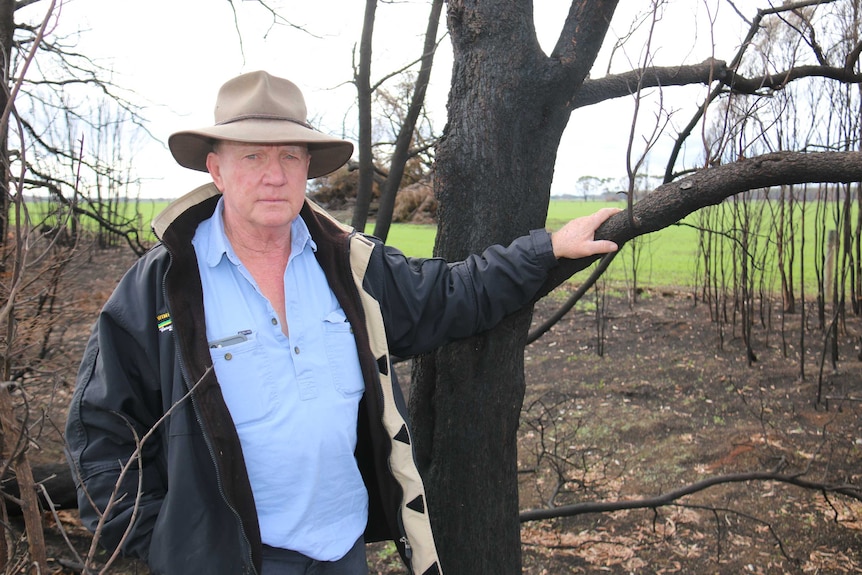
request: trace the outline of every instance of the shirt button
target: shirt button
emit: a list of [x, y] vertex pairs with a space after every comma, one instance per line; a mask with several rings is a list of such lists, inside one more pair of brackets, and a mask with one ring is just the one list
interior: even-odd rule
[[295, 348], [294, 346], [294, 351], [297, 356], [300, 352], [300, 349], [297, 345]]
[[272, 325], [277, 325], [278, 323], [278, 322], [277, 318], [272, 318], [271, 321]]
[[232, 358], [232, 354], [230, 353], [226, 353], [224, 356], [225, 360], [231, 360]]

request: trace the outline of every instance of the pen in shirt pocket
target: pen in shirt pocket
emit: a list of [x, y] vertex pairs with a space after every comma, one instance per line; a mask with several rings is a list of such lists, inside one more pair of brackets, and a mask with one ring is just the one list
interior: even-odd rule
[[252, 330], [240, 330], [237, 334], [209, 342], [209, 347], [212, 349], [225, 347], [242, 343], [248, 340], [248, 336], [252, 334]]

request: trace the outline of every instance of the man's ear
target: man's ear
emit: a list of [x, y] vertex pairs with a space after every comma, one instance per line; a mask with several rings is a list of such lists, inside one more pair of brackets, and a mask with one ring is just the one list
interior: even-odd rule
[[215, 185], [220, 192], [224, 192], [223, 185], [223, 179], [220, 170], [220, 160], [218, 155], [214, 152], [209, 152], [206, 158], [206, 167], [211, 176]]

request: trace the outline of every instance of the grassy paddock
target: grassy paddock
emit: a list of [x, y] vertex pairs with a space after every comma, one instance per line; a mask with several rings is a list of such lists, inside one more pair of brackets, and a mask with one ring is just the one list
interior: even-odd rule
[[[727, 201], [718, 206], [705, 209], [691, 215], [678, 224], [641, 237], [626, 245], [605, 274], [608, 280], [619, 283], [631, 281], [632, 258], [637, 257], [638, 284], [642, 287], [691, 287], [700, 282], [702, 277], [702, 262], [699, 256], [699, 234], [697, 230], [706, 216], [712, 222], [719, 221], [723, 229], [739, 229], [742, 202]], [[802, 230], [796, 230], [794, 239], [797, 256], [793, 264], [794, 290], [798, 291], [803, 262], [807, 294], [814, 293], [816, 282], [814, 261], [816, 256], [814, 245], [816, 228], [835, 229], [834, 217], [835, 203], [820, 204], [827, 212], [825, 221], [818, 213], [812, 201], [803, 211], [798, 205], [792, 219], [804, 223], [806, 243], [804, 258], [798, 256]], [[752, 200], [745, 203], [747, 212], [761, 215], [757, 238], [752, 241], [756, 258], [765, 270], [767, 290], [778, 290], [775, 237], [774, 231], [770, 229], [778, 203]], [[432, 253], [435, 230], [433, 226], [421, 226], [394, 224], [389, 241], [409, 255], [426, 256]], [[590, 214], [603, 207], [625, 207], [625, 202], [611, 202], [551, 200], [546, 227], [551, 230], [557, 229], [570, 219]], [[725, 268], [730, 269], [729, 256], [725, 256]], [[729, 253], [729, 242], [725, 239], [725, 251]]]
[[[688, 216], [678, 224], [638, 238], [624, 248], [606, 273], [609, 280], [630, 281], [634, 248], [638, 248], [638, 284], [643, 287], [662, 287], [669, 286], [690, 287], [701, 282], [703, 275], [698, 228], [702, 227], [726, 231], [750, 228], [753, 235], [748, 250], [754, 257], [757, 277], [764, 277], [763, 284], [768, 291], [776, 291], [780, 288], [777, 267], [777, 237], [772, 223], [778, 219], [779, 204], [775, 201], [753, 200], [745, 201], [730, 199], [717, 206], [706, 208]], [[803, 208], [797, 203], [790, 219], [797, 224], [792, 237], [795, 257], [791, 267], [794, 292], [799, 290], [799, 279], [804, 273], [806, 293], [811, 294], [816, 291], [815, 259], [819, 257], [815, 246], [816, 236], [837, 229], [836, 214], [842, 206], [835, 202], [816, 203], [811, 201]], [[570, 218], [588, 214], [605, 205], [625, 206], [623, 202], [606, 204], [595, 202], [552, 201], [549, 207], [548, 228], [556, 229]], [[724, 266], [730, 279], [731, 259], [731, 241], [713, 233], [713, 241], [724, 241]], [[804, 254], [799, 256], [803, 234], [805, 239]], [[790, 232], [785, 230], [784, 244], [789, 243]], [[855, 206], [849, 220], [856, 222]], [[746, 222], [747, 215], [754, 227]]]
[[[735, 217], [741, 205], [728, 201], [719, 206], [700, 211], [683, 220], [682, 225], [675, 225], [637, 239], [626, 246], [614, 261], [605, 276], [613, 282], [631, 282], [632, 258], [638, 257], [638, 284], [643, 287], [689, 287], [695, 285], [701, 276], [697, 228], [706, 213], [712, 222], [719, 221], [724, 228], [739, 228], [739, 221]], [[390, 231], [389, 242], [411, 256], [428, 257], [432, 255], [436, 229], [434, 225], [393, 224]], [[546, 227], [551, 230], [557, 229], [570, 219], [586, 215], [606, 206], [625, 207], [625, 202], [551, 200]], [[814, 203], [810, 203], [803, 214], [800, 207], [794, 215], [794, 221], [804, 221], [806, 239], [805, 262], [806, 291], [811, 294], [815, 284], [814, 259], [816, 254], [813, 245], [819, 217]], [[763, 253], [768, 241], [774, 243], [774, 234], [769, 228], [775, 204], [756, 200], [747, 202], [746, 209], [750, 212], [762, 212], [757, 250]], [[123, 204], [131, 217], [137, 207], [139, 211], [143, 229], [149, 230], [149, 223], [153, 216], [165, 208], [167, 201], [143, 201]], [[28, 202], [32, 222], [39, 222], [49, 210], [48, 203]], [[827, 203], [820, 206], [827, 211], [825, 228], [835, 229], [833, 212], [837, 204]], [[775, 245], [769, 245], [763, 268], [771, 270], [775, 268]], [[769, 289], [777, 290], [777, 274], [772, 271], [767, 271]], [[797, 260], [794, 264], [794, 289], [798, 289], [801, 264]], [[801, 233], [797, 230], [795, 239], [798, 249]], [[83, 225], [94, 225], [86, 220]]]
[[[168, 205], [169, 201], [142, 200], [138, 202], [119, 202], [121, 216], [117, 219], [138, 220], [142, 231], [149, 232], [152, 219]], [[26, 204], [30, 222], [38, 226], [53, 226], [57, 224], [57, 218], [58, 204], [47, 201], [28, 200]], [[88, 218], [81, 218], [81, 225], [86, 229], [95, 230], [97, 225], [94, 221]], [[12, 226], [16, 222], [14, 208], [10, 210], [11, 218]], [[141, 241], [155, 241], [155, 237], [151, 233]], [[65, 217], [66, 211], [61, 210]]]
[[[631, 281], [632, 258], [636, 256], [638, 260], [638, 284], [644, 287], [679, 286], [689, 286], [694, 285], [698, 244], [697, 233], [692, 227], [672, 226], [660, 231], [638, 238], [623, 248], [605, 274], [606, 279], [619, 283]], [[610, 202], [551, 200], [546, 225], [549, 230], [556, 230], [571, 219], [588, 215], [604, 207], [626, 208], [626, 201]], [[633, 245], [639, 248], [636, 252], [632, 250]], [[575, 281], [584, 276], [582, 272]]]
[[[605, 278], [613, 282], [631, 282], [633, 259], [637, 258], [638, 285], [645, 287], [681, 286], [686, 287], [694, 285], [696, 280], [698, 249], [698, 233], [693, 227], [675, 225], [635, 239], [623, 248], [605, 274]], [[626, 202], [596, 202], [553, 200], [550, 202], [547, 224], [548, 229], [556, 230], [572, 218], [588, 215], [603, 207], [613, 207], [626, 208]]]
[[[694, 268], [697, 246], [697, 232], [690, 228], [671, 227], [638, 240], [645, 248], [641, 253], [641, 265], [639, 282], [650, 286], [669, 285], [692, 285], [694, 278]], [[435, 226], [424, 226], [404, 224], [393, 224], [388, 242], [402, 250], [408, 255], [426, 257], [432, 254], [436, 230]], [[550, 204], [546, 227], [550, 230], [555, 230], [571, 219], [590, 214], [605, 206], [625, 207], [624, 202], [592, 202], [553, 200]], [[606, 277], [612, 281], [623, 281], [629, 279], [623, 263], [626, 258], [631, 259], [631, 249], [624, 249], [617, 258], [606, 273]]]
[[[641, 269], [642, 281], [648, 281], [653, 285], [687, 285], [692, 283], [693, 279], [694, 260], [697, 249], [697, 233], [693, 229], [674, 226], [637, 240], [646, 247], [641, 256], [642, 266], [651, 270]], [[403, 224], [393, 224], [389, 242], [409, 255], [416, 256], [429, 256], [432, 252], [436, 230], [435, 226], [422, 226]], [[595, 202], [552, 200], [549, 206], [549, 213], [546, 225], [549, 230], [556, 230], [571, 219], [590, 214], [603, 207], [625, 207], [624, 202]], [[631, 258], [630, 250], [624, 249], [608, 271], [608, 278], [614, 280], [626, 280], [626, 274], [622, 264], [624, 259]]]

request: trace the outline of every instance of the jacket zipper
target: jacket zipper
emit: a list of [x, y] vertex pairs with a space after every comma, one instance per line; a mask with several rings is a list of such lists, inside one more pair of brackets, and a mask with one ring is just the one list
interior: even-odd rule
[[403, 545], [405, 549], [405, 555], [408, 561], [412, 560], [412, 549], [409, 542], [408, 538], [406, 536], [402, 536], [399, 540]]

